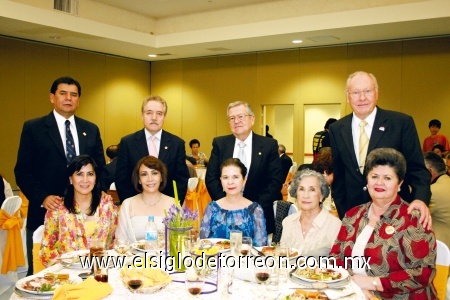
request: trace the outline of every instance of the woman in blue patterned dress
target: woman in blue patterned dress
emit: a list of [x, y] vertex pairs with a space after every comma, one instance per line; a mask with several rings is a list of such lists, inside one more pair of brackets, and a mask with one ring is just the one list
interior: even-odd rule
[[242, 192], [245, 186], [247, 170], [244, 164], [238, 158], [231, 158], [224, 161], [221, 166], [221, 183], [226, 196], [216, 201], [212, 201], [207, 207], [204, 214], [201, 225], [200, 234], [200, 238], [224, 238], [229, 239], [231, 230], [237, 230], [241, 231], [243, 236], [251, 237], [254, 246], [262, 246], [267, 245], [268, 241], [264, 214], [261, 206], [257, 203], [249, 200], [243, 197]]

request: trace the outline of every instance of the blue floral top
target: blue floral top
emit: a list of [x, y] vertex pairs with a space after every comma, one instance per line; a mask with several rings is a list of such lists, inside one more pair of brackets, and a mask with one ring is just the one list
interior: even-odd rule
[[247, 236], [252, 237], [253, 246], [264, 246], [268, 244], [268, 238], [266, 230], [266, 223], [263, 210], [258, 203], [254, 202], [244, 209], [232, 210], [226, 210], [222, 208], [214, 201], [209, 203], [206, 209], [202, 220], [200, 232], [200, 238], [223, 238], [230, 239], [230, 230], [237, 230], [242, 231], [243, 236]]

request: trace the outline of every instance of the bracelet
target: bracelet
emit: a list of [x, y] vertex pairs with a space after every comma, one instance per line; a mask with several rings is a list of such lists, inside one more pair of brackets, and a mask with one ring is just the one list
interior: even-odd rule
[[376, 279], [375, 280], [374, 279], [372, 283], [375, 288], [375, 291], [378, 291], [378, 283]]

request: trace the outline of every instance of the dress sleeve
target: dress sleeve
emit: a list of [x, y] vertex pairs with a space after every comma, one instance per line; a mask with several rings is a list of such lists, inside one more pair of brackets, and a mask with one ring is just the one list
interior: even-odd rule
[[253, 220], [254, 226], [253, 241], [253, 245], [256, 246], [264, 246], [268, 244], [268, 238], [266, 228], [266, 223], [263, 210], [261, 206], [257, 204], [254, 210], [250, 214]]
[[119, 211], [118, 224], [118, 226], [116, 230], [116, 238], [121, 239], [127, 240], [131, 243], [137, 242], [131, 225], [130, 208], [132, 198], [128, 198], [123, 202]]
[[204, 214], [201, 224], [200, 231], [200, 237], [201, 239], [208, 238], [212, 235], [211, 224], [212, 223], [211, 220], [212, 220], [214, 216], [212, 206], [210, 202], [206, 208]]
[[108, 245], [108, 249], [113, 249], [114, 246], [115, 234], [118, 223], [118, 209], [116, 205], [111, 201], [113, 200], [109, 200], [106, 205], [105, 210], [106, 208], [106, 217], [108, 218], [109, 222], [109, 228], [107, 233], [106, 242], [105, 244]]
[[44, 266], [48, 267], [54, 264], [55, 260], [59, 257], [59, 220], [60, 210], [54, 211], [48, 210], [45, 216], [45, 219], [43, 235], [40, 251], [40, 258]]

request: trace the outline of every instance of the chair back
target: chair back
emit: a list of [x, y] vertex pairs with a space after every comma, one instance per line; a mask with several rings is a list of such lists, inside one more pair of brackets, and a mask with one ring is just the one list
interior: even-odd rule
[[6, 198], [2, 205], [1, 208], [2, 209], [7, 213], [10, 215], [12, 215], [18, 211], [22, 204], [22, 199], [18, 196], [13, 196]]
[[40, 248], [44, 230], [44, 225], [41, 225], [34, 231], [33, 236], [33, 250], [32, 248], [33, 256], [33, 273], [35, 274], [45, 269], [45, 267], [42, 263], [40, 259]]
[[191, 177], [193, 178], [189, 178], [188, 183], [188, 190], [191, 191], [196, 191], [197, 186], [198, 184], [199, 178], [195, 177]]
[[446, 293], [450, 262], [450, 251], [446, 244], [441, 241], [437, 240], [436, 243], [437, 248], [436, 263], [436, 271], [437, 269], [436, 275], [433, 281], [433, 285], [435, 286], [438, 296], [438, 299], [446, 299]]
[[282, 200], [277, 200], [273, 202], [273, 207], [275, 219], [275, 231], [272, 237], [272, 242], [278, 243], [281, 239], [282, 231], [283, 227], [282, 226], [282, 222], [284, 218], [291, 214], [295, 213], [298, 211], [297, 207], [290, 202]]

